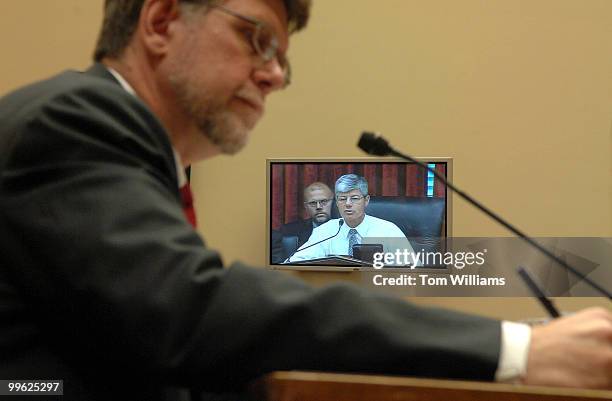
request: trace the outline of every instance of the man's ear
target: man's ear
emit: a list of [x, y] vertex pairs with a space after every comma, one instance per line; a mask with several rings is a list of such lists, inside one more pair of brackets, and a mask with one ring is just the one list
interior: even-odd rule
[[369, 194], [364, 197], [365, 204], [364, 209], [368, 206], [370, 200], [370, 196]]
[[170, 41], [171, 32], [169, 28], [171, 23], [175, 22], [180, 16], [179, 4], [178, 0], [145, 0], [140, 16], [138, 27], [139, 33], [142, 43], [148, 53], [154, 56], [162, 56], [167, 53], [167, 48]]

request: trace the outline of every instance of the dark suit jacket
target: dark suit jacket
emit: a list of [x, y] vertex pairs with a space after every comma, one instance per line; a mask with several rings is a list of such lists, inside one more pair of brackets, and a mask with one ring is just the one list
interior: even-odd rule
[[284, 237], [294, 237], [297, 239], [295, 251], [303, 244], [307, 241], [312, 233], [313, 229], [312, 219], [302, 220], [301, 219], [293, 222], [282, 225], [279, 231], [272, 231], [271, 246], [272, 250], [271, 254], [273, 263], [281, 263], [289, 257], [282, 243]]
[[181, 209], [171, 145], [162, 125], [143, 103], [123, 90], [99, 64], [86, 73], [68, 72], [21, 89], [0, 100], [0, 303], [0, 378], [60, 378], [65, 380], [65, 400], [165, 400], [168, 386], [197, 387], [212, 391], [240, 391], [249, 380], [276, 369], [300, 369], [387, 373], [456, 378], [491, 379], [497, 366], [501, 328], [498, 322], [445, 311], [417, 307], [403, 301], [342, 284], [315, 289], [277, 272], [250, 268], [237, 263], [224, 270], [220, 254], [206, 246], [186, 220]]
[[299, 220], [289, 223], [282, 225], [280, 231], [285, 236], [298, 236], [298, 247], [305, 243], [309, 238], [312, 233], [313, 229], [312, 219], [305, 220]]

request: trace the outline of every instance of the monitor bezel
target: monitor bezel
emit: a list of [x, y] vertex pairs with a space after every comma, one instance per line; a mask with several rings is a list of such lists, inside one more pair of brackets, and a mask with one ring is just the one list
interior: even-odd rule
[[[266, 234], [265, 265], [270, 269], [277, 270], [302, 271], [341, 272], [362, 271], [367, 272], [380, 271], [372, 267], [338, 266], [316, 266], [272, 264], [271, 259], [271, 198], [272, 191], [271, 184], [271, 166], [275, 163], [347, 163], [363, 164], [368, 163], [374, 163], [378, 164], [389, 163], [415, 164], [400, 158], [390, 157], [371, 158], [367, 157], [321, 157], [317, 158], [299, 157], [289, 157], [285, 158], [266, 158], [266, 210], [265, 219]], [[413, 157], [419, 161], [425, 163], [446, 163], [446, 178], [452, 182], [453, 172], [453, 157]], [[445, 224], [445, 238], [452, 238], [452, 191], [446, 189]], [[424, 268], [412, 269], [385, 267], [384, 272], [423, 273], [442, 273], [449, 272], [449, 266], [437, 268]]]

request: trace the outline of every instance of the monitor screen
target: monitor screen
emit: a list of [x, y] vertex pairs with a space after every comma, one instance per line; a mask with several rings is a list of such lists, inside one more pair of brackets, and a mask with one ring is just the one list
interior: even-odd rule
[[[376, 257], [391, 252], [438, 252], [450, 232], [450, 204], [445, 185], [431, 172], [413, 163], [388, 158], [384, 159], [267, 159], [268, 182], [267, 217], [267, 259], [270, 266], [277, 268], [306, 269], [313, 267], [329, 269], [346, 268], [376, 268]], [[419, 158], [424, 163], [441, 175], [451, 178], [452, 162], [450, 158]], [[404, 262], [394, 267], [427, 267], [405, 256]]]

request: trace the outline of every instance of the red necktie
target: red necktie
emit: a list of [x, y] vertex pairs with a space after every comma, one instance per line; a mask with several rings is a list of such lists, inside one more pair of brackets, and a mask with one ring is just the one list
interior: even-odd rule
[[188, 184], [181, 186], [180, 191], [184, 213], [187, 219], [195, 229], [196, 225], [197, 227], [196, 220], [195, 210], [193, 206], [193, 198], [192, 193]]

